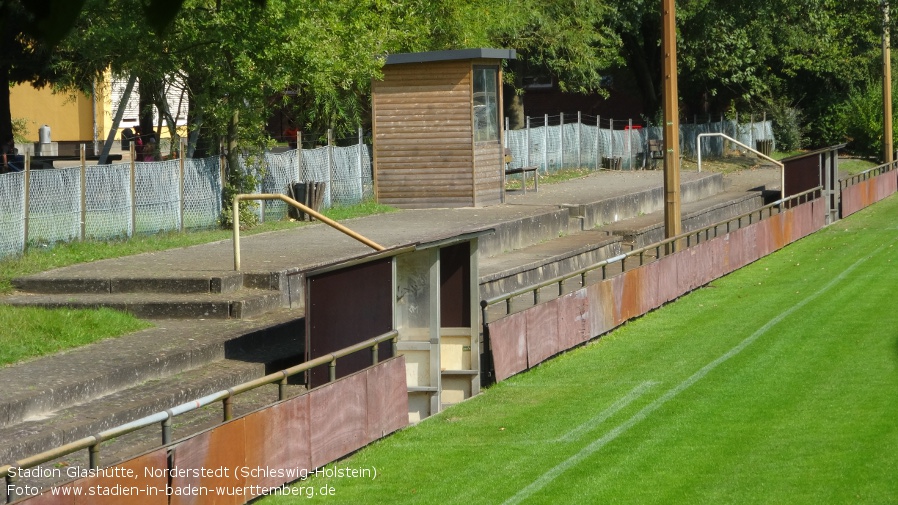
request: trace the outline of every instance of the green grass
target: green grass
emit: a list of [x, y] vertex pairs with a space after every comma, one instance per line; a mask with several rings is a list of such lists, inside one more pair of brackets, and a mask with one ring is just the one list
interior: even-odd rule
[[[566, 168], [545, 175], [539, 174], [539, 184], [551, 184], [584, 177], [595, 171], [588, 168]], [[511, 175], [506, 178], [506, 190], [521, 190], [521, 175]], [[533, 189], [533, 179], [532, 175], [528, 175], [528, 189]]]
[[[25, 308], [0, 305], [0, 327], [5, 328], [0, 334], [0, 366], [57, 352], [104, 339], [118, 336], [152, 326], [129, 315], [109, 310], [82, 310]], [[152, 235], [138, 235], [129, 239], [104, 241], [91, 241], [60, 243], [52, 247], [31, 247], [24, 255], [0, 259], [0, 295], [13, 291], [11, 279], [69, 265], [231, 239], [233, 235], [231, 230], [218, 229], [183, 233], [163, 233]], [[334, 207], [323, 212], [326, 216], [339, 221], [356, 217], [395, 211], [394, 208], [370, 202], [365, 202], [359, 205]], [[291, 221], [269, 221], [240, 233], [244, 235], [295, 228], [311, 223]]]
[[838, 163], [839, 171], [853, 175], [857, 174], [880, 165], [876, 163], [865, 159], [853, 158], [840, 158]]
[[19, 308], [0, 306], [0, 326], [6, 329], [0, 333], [0, 366], [6, 365], [65, 350], [150, 327], [149, 323], [138, 320], [128, 315], [107, 309], [95, 310], [78, 310], [30, 308]]
[[[898, 313], [892, 303], [898, 272], [897, 196], [878, 204], [631, 323], [596, 341], [486, 390], [483, 394], [366, 448], [335, 466], [377, 469], [377, 479], [313, 478], [298, 485], [335, 488], [335, 496], [316, 498], [326, 503], [519, 503], [582, 503], [722, 503], [745, 504], [894, 503], [898, 492], [898, 401]], [[293, 503], [275, 496], [259, 503]]]

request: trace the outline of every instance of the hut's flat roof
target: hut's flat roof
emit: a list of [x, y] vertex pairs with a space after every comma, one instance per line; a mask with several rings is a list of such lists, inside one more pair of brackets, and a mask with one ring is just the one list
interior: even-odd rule
[[516, 59], [516, 51], [513, 49], [502, 49], [476, 48], [472, 49], [451, 50], [427, 52], [407, 53], [401, 53], [388, 55], [386, 61], [386, 65], [397, 64], [422, 63], [429, 62], [458, 60], [481, 59]]

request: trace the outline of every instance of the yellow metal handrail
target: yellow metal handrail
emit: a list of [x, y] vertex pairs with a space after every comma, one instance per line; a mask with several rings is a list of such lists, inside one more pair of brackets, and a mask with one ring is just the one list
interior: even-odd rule
[[335, 221], [315, 211], [303, 204], [282, 194], [239, 194], [234, 196], [232, 209], [233, 223], [234, 265], [235, 271], [240, 271], [240, 249], [239, 216], [239, 202], [245, 200], [280, 200], [308, 214], [318, 220], [360, 242], [378, 251], [384, 251], [384, 247], [369, 239], [355, 232]]

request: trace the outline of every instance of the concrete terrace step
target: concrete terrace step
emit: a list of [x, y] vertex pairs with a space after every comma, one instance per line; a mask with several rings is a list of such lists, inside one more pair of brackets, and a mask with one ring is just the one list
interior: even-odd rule
[[513, 291], [522, 287], [532, 285], [544, 280], [568, 273], [610, 257], [620, 254], [620, 237], [610, 236], [607, 232], [599, 230], [591, 230], [564, 236], [538, 244], [506, 253], [502, 255], [483, 259], [479, 262], [480, 278], [480, 293], [482, 298], [488, 298]]
[[31, 417], [41, 416], [153, 380], [165, 378], [228, 358], [251, 356], [255, 349], [304, 348], [304, 321], [297, 311], [282, 309], [251, 320], [205, 321], [198, 325], [195, 321], [174, 320], [158, 321], [155, 327], [113, 339], [109, 339], [65, 352], [0, 368], [0, 389], [4, 392], [0, 399], [0, 427], [9, 427]]
[[[727, 191], [701, 201], [683, 204], [681, 208], [682, 226], [683, 232], [696, 230], [759, 208], [765, 205], [765, 199], [762, 191]], [[619, 237], [632, 249], [643, 247], [663, 240], [665, 236], [663, 211], [643, 215], [620, 222], [602, 226], [602, 230]]]
[[244, 281], [243, 274], [236, 272], [227, 272], [211, 275], [187, 275], [171, 276], [161, 272], [159, 276], [149, 277], [129, 277], [85, 276], [81, 273], [69, 273], [58, 269], [14, 279], [12, 283], [16, 289], [32, 293], [56, 294], [65, 293], [88, 293], [92, 294], [113, 293], [172, 293], [176, 294], [195, 293], [232, 293], [243, 287]]
[[50, 308], [72, 308], [91, 309], [105, 307], [129, 313], [141, 318], [154, 319], [242, 319], [256, 316], [280, 308], [282, 304], [282, 294], [278, 291], [241, 288], [237, 290], [223, 293], [190, 293], [184, 294], [162, 293], [59, 293], [55, 294], [37, 293], [17, 293], [4, 298], [2, 303], [14, 306], [36, 306]]
[[97, 433], [173, 407], [178, 405], [294, 365], [303, 361], [303, 349], [300, 342], [286, 341], [256, 348], [244, 355], [207, 364], [199, 368], [161, 379], [153, 380], [66, 408], [33, 416], [15, 425], [0, 429], [0, 440], [8, 441], [0, 446], [0, 460], [5, 464]]

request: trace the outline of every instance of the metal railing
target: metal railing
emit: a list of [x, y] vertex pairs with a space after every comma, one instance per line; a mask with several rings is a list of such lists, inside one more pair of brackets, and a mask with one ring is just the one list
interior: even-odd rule
[[[0, 467], [0, 476], [5, 479], [7, 490], [14, 489], [11, 469], [28, 469], [84, 449], [89, 451], [89, 469], [98, 469], [100, 464], [100, 445], [105, 442], [157, 423], [161, 423], [162, 446], [172, 443], [172, 419], [176, 416], [190, 412], [219, 401], [222, 401], [223, 422], [233, 419], [232, 397], [269, 384], [278, 383], [278, 401], [286, 400], [286, 389], [290, 377], [310, 370], [318, 366], [329, 365], [329, 382], [336, 380], [336, 363], [339, 358], [370, 348], [372, 359], [372, 366], [379, 363], [378, 346], [383, 342], [392, 341], [393, 355], [397, 354], [398, 331], [394, 330], [348, 347], [283, 370], [232, 387], [174, 407], [66, 444], [17, 461], [13, 464]], [[6, 498], [8, 504], [16, 498], [11, 491]]]
[[839, 181], [840, 189], [844, 189], [852, 186], [864, 181], [880, 175], [889, 172], [898, 168], [898, 160], [890, 163], [886, 163], [869, 169]]
[[355, 232], [335, 221], [325, 216], [297, 201], [282, 194], [239, 194], [234, 196], [232, 209], [233, 227], [234, 267], [235, 271], [240, 271], [241, 264], [240, 251], [240, 232], [239, 209], [239, 202], [245, 200], [280, 200], [308, 214], [312, 217], [362, 243], [378, 251], [384, 251], [384, 247], [369, 239]]
[[701, 165], [702, 161], [701, 152], [701, 139], [707, 137], [722, 137], [754, 153], [760, 157], [769, 161], [780, 167], [781, 198], [785, 199], [785, 168], [783, 163], [772, 158], [751, 147], [744, 144], [722, 133], [703, 133], [696, 136], [697, 150], [697, 158], [698, 172], [701, 172]]
[[540, 291], [544, 288], [554, 285], [558, 286], [558, 297], [563, 294], [565, 281], [579, 277], [580, 286], [587, 286], [587, 275], [597, 271], [601, 272], [601, 280], [608, 279], [607, 270], [609, 266], [620, 263], [621, 273], [627, 270], [627, 260], [638, 257], [639, 261], [633, 268], [645, 265], [647, 256], [652, 260], [677, 251], [683, 243], [686, 248], [717, 237], [721, 228], [725, 227], [725, 234], [742, 227], [745, 220], [747, 225], [763, 220], [765, 212], [768, 218], [781, 212], [783, 206], [804, 203], [819, 197], [823, 188], [819, 186], [812, 189], [772, 203], [760, 208], [723, 221], [658, 242], [596, 263], [515, 291], [481, 301], [483, 321], [487, 325], [487, 311], [489, 307], [504, 302], [507, 315], [512, 313], [512, 300], [520, 296], [532, 293], [534, 306], [540, 303]]

